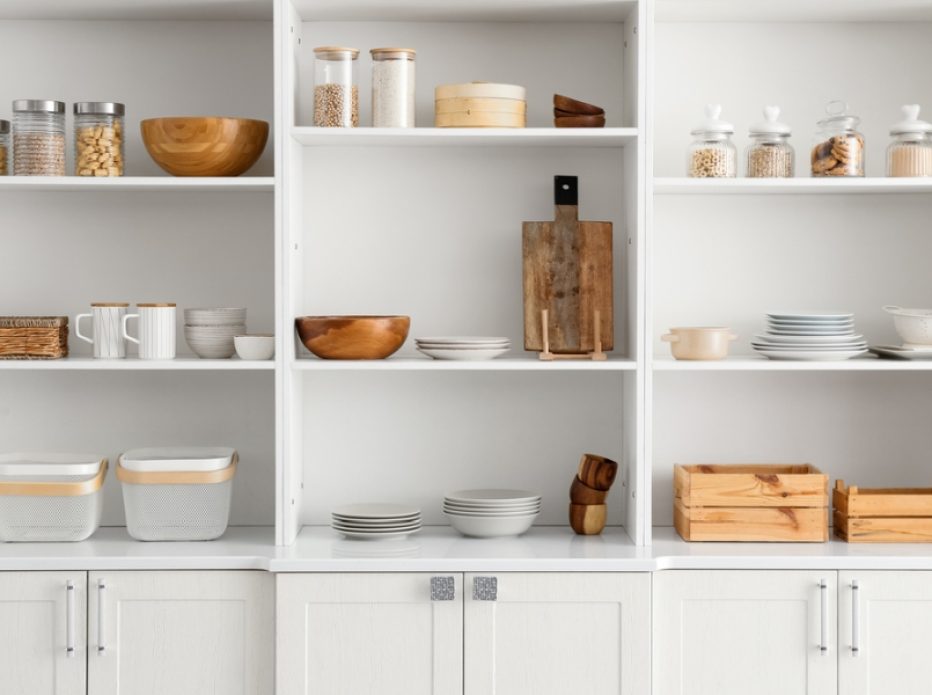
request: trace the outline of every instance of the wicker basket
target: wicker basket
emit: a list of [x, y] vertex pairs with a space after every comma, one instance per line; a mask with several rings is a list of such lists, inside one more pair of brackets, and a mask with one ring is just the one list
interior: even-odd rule
[[68, 317], [0, 317], [0, 359], [60, 359], [68, 356]]

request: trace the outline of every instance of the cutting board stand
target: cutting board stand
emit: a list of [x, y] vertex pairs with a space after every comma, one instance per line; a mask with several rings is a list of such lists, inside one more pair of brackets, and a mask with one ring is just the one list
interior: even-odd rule
[[539, 359], [544, 361], [567, 360], [584, 360], [603, 361], [607, 359], [607, 355], [602, 351], [600, 312], [596, 309], [593, 313], [593, 339], [594, 351], [582, 353], [554, 353], [550, 351], [549, 326], [549, 312], [544, 308], [541, 312], [541, 324], [543, 343], [543, 351], [539, 353]]

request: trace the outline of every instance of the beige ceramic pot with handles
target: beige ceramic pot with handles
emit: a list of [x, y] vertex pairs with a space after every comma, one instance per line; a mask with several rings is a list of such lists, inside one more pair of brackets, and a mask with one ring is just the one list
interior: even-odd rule
[[720, 360], [727, 357], [730, 342], [736, 340], [738, 336], [731, 333], [730, 329], [723, 327], [682, 327], [669, 329], [671, 332], [662, 336], [661, 340], [671, 343], [671, 351], [674, 358], [678, 360]]

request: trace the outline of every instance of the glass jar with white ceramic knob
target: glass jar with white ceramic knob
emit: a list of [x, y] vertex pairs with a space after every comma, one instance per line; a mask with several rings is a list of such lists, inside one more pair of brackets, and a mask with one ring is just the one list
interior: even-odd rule
[[359, 123], [359, 96], [356, 78], [356, 62], [359, 52], [356, 48], [329, 46], [321, 46], [314, 49], [315, 58], [314, 63], [315, 84], [314, 89], [314, 127], [357, 127]]
[[732, 124], [720, 119], [721, 105], [706, 105], [704, 120], [690, 133], [695, 137], [688, 150], [687, 159], [688, 176], [699, 178], [730, 178], [736, 176], [737, 164], [737, 150], [731, 139], [735, 129]]
[[890, 133], [893, 138], [887, 150], [887, 175], [891, 177], [917, 177], [932, 176], [932, 124], [919, 119], [920, 105], [904, 105], [902, 109], [903, 119], [892, 127]]
[[779, 121], [780, 108], [776, 106], [768, 106], [763, 109], [764, 121], [751, 126], [749, 130], [750, 143], [746, 149], [747, 178], [786, 178], [794, 176], [794, 151], [789, 142], [791, 131], [790, 126]]

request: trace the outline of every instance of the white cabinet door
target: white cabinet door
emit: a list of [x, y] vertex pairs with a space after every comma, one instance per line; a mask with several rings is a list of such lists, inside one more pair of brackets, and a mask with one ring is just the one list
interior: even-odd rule
[[225, 695], [267, 695], [274, 690], [274, 577], [265, 572], [241, 571], [155, 571], [123, 572], [92, 572], [89, 576], [88, 695], [203, 695], [210, 692]]
[[86, 574], [82, 572], [0, 572], [0, 694], [5, 695], [84, 695], [86, 674]]
[[836, 572], [803, 571], [661, 571], [654, 574], [653, 595], [653, 669], [654, 695], [834, 695], [837, 686], [836, 611]]
[[503, 573], [495, 575], [466, 575], [464, 692], [468, 695], [565, 695], [572, 692], [590, 695], [643, 695], [650, 692], [650, 575], [645, 573], [618, 574], [606, 573]]
[[[462, 695], [462, 637], [463, 624], [462, 575], [398, 574], [282, 574], [277, 578], [277, 695]], [[442, 581], [435, 582], [432, 596], [432, 577]]]
[[839, 692], [843, 695], [908, 695], [930, 692], [929, 659], [932, 652], [932, 572], [914, 571], [879, 571], [869, 572], [853, 571], [839, 573]]

